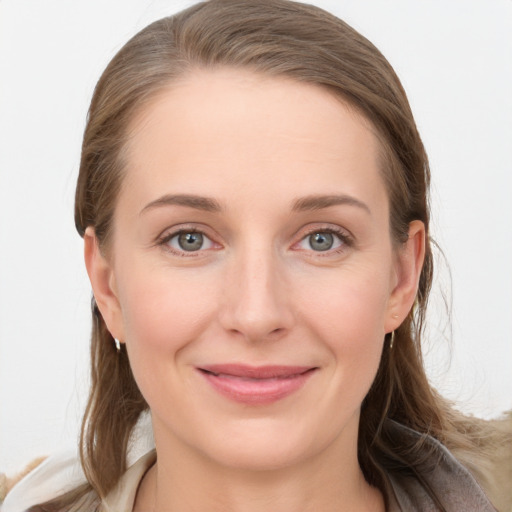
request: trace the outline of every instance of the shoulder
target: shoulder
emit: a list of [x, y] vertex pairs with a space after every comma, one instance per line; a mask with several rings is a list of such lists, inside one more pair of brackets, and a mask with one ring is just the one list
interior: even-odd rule
[[4, 473], [0, 473], [0, 505], [4, 501], [6, 496], [13, 487], [28, 474], [43, 462], [47, 457], [38, 457], [30, 462], [24, 469], [15, 475], [10, 477]]
[[473, 447], [465, 449], [464, 447], [453, 450], [454, 455], [465, 465], [476, 478], [498, 510], [512, 511], [512, 411], [508, 411], [501, 419], [487, 420], [472, 418], [474, 426], [473, 428], [477, 430], [478, 448]]
[[407, 447], [401, 452], [405, 470], [397, 471], [388, 475], [394, 493], [401, 510], [444, 510], [448, 512], [495, 512], [495, 508], [476, 479], [464, 465], [443, 445], [435, 439], [427, 435], [419, 433], [398, 423], [392, 421], [387, 424], [388, 433], [396, 440], [397, 446]]
[[1, 508], [1, 512], [23, 512], [33, 506], [55, 498], [83, 484], [86, 480], [81, 469], [76, 453], [68, 451], [55, 454], [47, 458], [36, 459], [30, 464], [20, 474], [13, 478], [3, 477], [4, 494], [6, 495]]

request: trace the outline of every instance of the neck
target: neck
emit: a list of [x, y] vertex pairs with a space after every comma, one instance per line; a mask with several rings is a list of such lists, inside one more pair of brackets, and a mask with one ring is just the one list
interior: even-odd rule
[[281, 468], [258, 470], [220, 465], [186, 446], [166, 443], [159, 446], [158, 439], [155, 435], [158, 457], [158, 462], [147, 473], [140, 487], [134, 512], [191, 512], [207, 510], [211, 512], [257, 512], [270, 509], [274, 512], [311, 512], [321, 510], [325, 512], [370, 512], [383, 512], [385, 508], [381, 493], [366, 482], [359, 466], [355, 449], [346, 450], [342, 439], [338, 439], [321, 453]]

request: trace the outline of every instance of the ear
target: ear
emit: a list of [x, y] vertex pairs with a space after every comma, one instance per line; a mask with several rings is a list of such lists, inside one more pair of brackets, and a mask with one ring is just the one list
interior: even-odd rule
[[393, 289], [390, 297], [388, 311], [388, 317], [386, 323], [386, 332], [391, 332], [397, 328], [404, 321], [414, 304], [416, 298], [420, 276], [423, 265], [425, 254], [425, 227], [422, 221], [417, 220], [410, 223], [408, 240], [397, 251], [395, 267], [395, 280]]
[[124, 341], [124, 332], [122, 318], [122, 313], [116, 290], [115, 278], [112, 266], [108, 259], [101, 251], [98, 240], [92, 227], [88, 227], [85, 232], [84, 237], [84, 257], [87, 271], [97, 305], [105, 322], [108, 329], [113, 337]]

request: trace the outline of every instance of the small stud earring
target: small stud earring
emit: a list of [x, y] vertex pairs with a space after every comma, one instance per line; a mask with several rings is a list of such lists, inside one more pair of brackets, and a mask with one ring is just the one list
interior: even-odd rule
[[116, 338], [114, 338], [115, 346], [118, 353], [121, 352], [121, 346], [120, 341]]

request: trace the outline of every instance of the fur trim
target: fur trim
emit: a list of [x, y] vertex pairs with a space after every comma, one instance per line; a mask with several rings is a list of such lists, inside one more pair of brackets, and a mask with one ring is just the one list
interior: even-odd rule
[[476, 427], [479, 422], [482, 430], [478, 432], [480, 437], [478, 450], [458, 448], [453, 450], [453, 454], [468, 468], [499, 512], [512, 512], [512, 411], [508, 411], [501, 419], [487, 421], [471, 418]]

